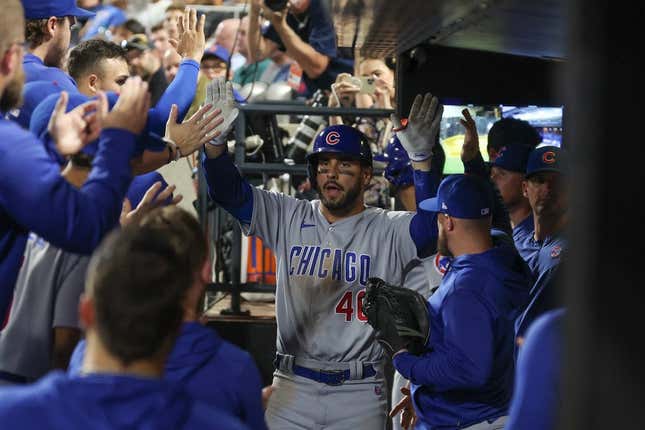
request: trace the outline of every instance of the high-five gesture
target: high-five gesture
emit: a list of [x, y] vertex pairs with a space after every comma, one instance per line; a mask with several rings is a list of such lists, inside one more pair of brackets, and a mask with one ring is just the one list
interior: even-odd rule
[[[415, 98], [408, 117], [406, 125], [398, 129], [397, 135], [402, 145], [406, 150], [410, 159], [415, 162], [426, 161], [431, 157], [433, 147], [440, 129], [440, 123], [443, 112], [443, 105], [439, 103], [438, 98], [427, 92], [423, 97], [419, 94]], [[402, 123], [401, 119], [393, 114], [391, 119], [395, 127]]]
[[224, 78], [215, 78], [208, 84], [206, 94], [205, 103], [213, 106], [213, 108], [221, 110], [221, 114], [224, 120], [221, 124], [216, 127], [215, 131], [212, 135], [213, 139], [209, 143], [216, 146], [222, 145], [226, 142], [226, 138], [233, 126], [234, 122], [238, 115], [239, 111], [237, 103], [234, 98], [231, 82], [226, 82]]
[[205, 16], [203, 13], [198, 20], [196, 10], [192, 8], [186, 8], [183, 16], [178, 21], [179, 40], [171, 42], [175, 47], [178, 53], [184, 58], [192, 59], [199, 63], [201, 61], [205, 48], [205, 36], [204, 32], [205, 20]]
[[478, 134], [475, 121], [474, 120], [467, 109], [463, 109], [461, 114], [465, 117], [459, 121], [465, 129], [464, 141], [461, 152], [461, 158], [464, 163], [468, 162], [474, 159], [480, 151], [479, 144]]
[[[207, 104], [201, 108], [188, 119], [184, 120], [181, 124], [177, 123], [178, 111], [177, 105], [172, 105], [171, 110], [166, 126], [166, 133], [165, 137], [174, 143], [177, 147], [177, 158], [188, 156], [200, 148], [214, 137], [212, 131], [224, 121], [220, 109], [211, 110], [212, 105]], [[215, 137], [219, 136], [219, 132], [215, 132]]]

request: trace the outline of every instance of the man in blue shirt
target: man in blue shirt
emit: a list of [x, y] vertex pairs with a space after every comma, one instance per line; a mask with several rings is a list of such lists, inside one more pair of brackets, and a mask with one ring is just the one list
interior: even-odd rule
[[[249, 15], [249, 30], [247, 36], [249, 51], [248, 63], [254, 63], [270, 57], [273, 52], [278, 49], [286, 52], [288, 56], [297, 62], [304, 73], [303, 78], [309, 92], [313, 93], [316, 89], [328, 90], [335, 81], [337, 74], [344, 72], [353, 74], [353, 60], [350, 55], [341, 56], [337, 47], [335, 31], [331, 17], [322, 0], [303, 0], [291, 1], [289, 8], [278, 12], [273, 11], [264, 4], [263, 0], [252, 0]], [[271, 24], [260, 38], [259, 15], [260, 9]]]
[[[198, 221], [184, 211], [170, 208], [153, 212], [143, 218], [142, 225], [163, 229], [167, 224], [184, 232], [182, 238], [186, 245], [178, 256], [179, 261], [186, 261], [188, 270], [192, 271], [192, 281], [186, 287], [186, 293], [183, 302], [183, 323], [178, 337], [165, 365], [164, 379], [184, 388], [193, 398], [236, 417], [246, 424], [249, 428], [261, 430], [266, 429], [261, 397], [261, 378], [257, 367], [249, 354], [223, 339], [212, 329], [206, 327], [199, 322], [202, 311], [201, 306], [206, 284], [211, 280], [211, 264], [208, 257], [208, 246]], [[83, 340], [75, 349], [69, 369], [69, 374], [78, 375], [83, 369], [84, 357], [87, 357], [87, 343]]]
[[[418, 357], [404, 350], [394, 353], [393, 362], [396, 369], [411, 382], [411, 397], [419, 422], [417, 428], [438, 429], [463, 429], [472, 427], [479, 429], [501, 429], [505, 421], [513, 387], [513, 322], [525, 304], [528, 296], [529, 280], [525, 265], [506, 235], [491, 235], [492, 192], [484, 179], [469, 175], [451, 175], [440, 184], [436, 197], [422, 201], [419, 206], [421, 210], [436, 213], [439, 234], [437, 248], [441, 255], [452, 256], [453, 260], [438, 289], [428, 300], [431, 328], [425, 351]], [[396, 407], [394, 413], [410, 402], [409, 396]]]
[[77, 7], [74, 0], [22, 0], [26, 22], [26, 36], [29, 52], [24, 57], [24, 66], [26, 82], [31, 82], [43, 80], [56, 82], [66, 91], [72, 92], [76, 91], [76, 86], [72, 79], [61, 69], [63, 60], [70, 44], [71, 34], [71, 28], [76, 22], [76, 18], [85, 18], [95, 16], [92, 12]]
[[[74, 147], [78, 149], [99, 137], [98, 152], [89, 180], [80, 190], [76, 190], [60, 176], [60, 168], [49, 156], [38, 139], [12, 122], [0, 119], [0, 317], [2, 321], [9, 304], [29, 231], [33, 231], [54, 245], [73, 252], [90, 254], [106, 233], [117, 224], [124, 196], [131, 179], [129, 162], [135, 147], [135, 135], [140, 133], [145, 124], [149, 103], [145, 95], [146, 85], [137, 78], [127, 82], [117, 105], [109, 114], [103, 114], [107, 101], [103, 96], [98, 102], [83, 105], [66, 114], [67, 93], [62, 93], [61, 100], [54, 110], [46, 138], [67, 151]], [[18, 0], [8, 0], [0, 17], [0, 57], [7, 66], [0, 70], [0, 99], [4, 99], [7, 87], [17, 89], [17, 94], [21, 94], [22, 51], [24, 20], [22, 8]], [[84, 113], [93, 107], [99, 108], [97, 114], [89, 117]], [[99, 135], [97, 119], [102, 117], [103, 129]]]
[[[166, 360], [180, 329], [182, 318], [182, 303], [189, 293], [186, 287], [192, 283], [195, 265], [201, 265], [207, 254], [206, 246], [197, 247], [187, 238], [194, 236], [193, 229], [202, 234], [198, 222], [190, 231], [184, 223], [167, 223], [168, 217], [161, 215], [161, 222], [135, 223], [110, 234], [96, 251], [89, 263], [85, 294], [79, 304], [79, 317], [86, 329], [87, 348], [82, 375], [70, 376], [58, 371], [52, 372], [33, 385], [0, 389], [0, 421], [22, 429], [152, 428], [159, 429], [205, 429], [211, 428], [244, 429], [243, 425], [236, 419], [188, 396], [178, 384], [173, 384], [161, 378]], [[187, 218], [192, 215], [174, 207], [159, 209], [164, 214], [178, 212]]]
[[561, 294], [553, 285], [552, 279], [568, 247], [565, 231], [568, 219], [568, 179], [570, 175], [568, 157], [565, 151], [555, 146], [542, 146], [533, 150], [529, 156], [523, 190], [531, 205], [534, 224], [534, 233], [523, 239], [517, 248], [533, 248], [537, 250], [526, 260], [535, 280], [530, 293], [530, 301], [526, 309], [516, 322], [516, 336], [521, 339], [525, 331], [535, 318], [548, 310], [561, 306]]

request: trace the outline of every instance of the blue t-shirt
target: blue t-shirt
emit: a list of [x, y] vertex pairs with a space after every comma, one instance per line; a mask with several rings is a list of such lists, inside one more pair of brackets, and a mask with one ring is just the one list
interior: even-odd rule
[[113, 26], [118, 26], [124, 23], [127, 19], [126, 14], [120, 9], [111, 5], [101, 5], [94, 9], [96, 15], [91, 19], [87, 25], [87, 30], [82, 39], [84, 41], [94, 38], [98, 34], [103, 34]]
[[[321, 0], [311, 0], [310, 6], [303, 16], [297, 18], [290, 12], [287, 17], [287, 23], [302, 40], [310, 45], [318, 52], [330, 58], [328, 68], [316, 79], [309, 78], [305, 72], [303, 78], [309, 92], [313, 93], [316, 89], [328, 90], [338, 74], [344, 72], [353, 74], [354, 62], [351, 53], [337, 48], [336, 35], [332, 19], [327, 9]], [[287, 51], [275, 29], [269, 24], [263, 36], [275, 42], [281, 51]]]
[[545, 313], [528, 328], [524, 344], [520, 349], [517, 365], [514, 393], [510, 409], [509, 418], [505, 430], [536, 430], [555, 429], [557, 422], [557, 410], [561, 400], [562, 350], [564, 331], [564, 322], [566, 313], [563, 308]]
[[70, 376], [55, 370], [34, 384], [0, 389], [0, 422], [12, 428], [27, 430], [56, 429], [63, 430], [108, 429], [119, 430], [134, 429], [167, 430], [243, 429], [247, 428], [236, 419], [212, 407], [192, 399], [180, 387], [160, 379], [98, 373], [81, 376]]
[[59, 68], [51, 67], [46, 66], [40, 58], [32, 54], [29, 53], [24, 55], [23, 64], [25, 75], [25, 83], [40, 81], [54, 82], [62, 88], [62, 90], [75, 93], [78, 92], [77, 86], [74, 80], [69, 75]]
[[[246, 352], [220, 338], [214, 330], [195, 322], [185, 323], [166, 364], [165, 379], [176, 383], [194, 398], [238, 418], [251, 429], [266, 429], [261, 396], [261, 376], [251, 356]], [[68, 370], [70, 374], [80, 374], [85, 348], [85, 341], [80, 341], [72, 356]]]

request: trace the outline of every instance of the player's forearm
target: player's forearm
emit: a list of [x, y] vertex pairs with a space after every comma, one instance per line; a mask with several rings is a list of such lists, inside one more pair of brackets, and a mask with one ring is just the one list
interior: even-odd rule
[[474, 158], [470, 160], [466, 161], [462, 161], [464, 168], [464, 172], [467, 174], [472, 174], [484, 178], [488, 179], [489, 176], [486, 167], [485, 163], [481, 154], [482, 153], [478, 151]]
[[7, 209], [13, 218], [19, 220], [23, 227], [34, 232], [47, 240], [53, 245], [71, 252], [86, 254], [91, 253], [109, 230], [118, 224], [123, 198], [131, 180], [129, 162], [135, 146], [135, 136], [125, 130], [107, 129], [101, 133], [98, 152], [95, 157], [92, 170], [88, 179], [80, 190], [75, 189], [61, 177], [59, 166], [51, 161], [45, 153], [42, 147], [31, 142], [20, 142], [19, 150], [14, 151], [12, 160], [16, 166], [30, 165], [30, 175], [33, 179], [33, 183], [3, 192]]
[[[220, 205], [242, 223], [250, 223], [253, 209], [253, 193], [251, 185], [243, 178], [237, 168], [228, 154], [225, 150], [218, 150], [220, 156], [212, 157], [215, 151], [208, 147], [213, 145], [206, 144], [206, 153], [202, 161], [208, 188], [209, 195], [213, 201]], [[226, 145], [221, 145], [221, 147], [226, 147]], [[207, 151], [211, 151], [210, 155]]]
[[188, 111], [195, 96], [196, 92], [199, 68], [199, 64], [195, 60], [185, 59], [180, 64], [177, 75], [166, 89], [155, 107], [150, 109], [145, 131], [152, 132], [160, 136], [164, 136], [165, 132], [165, 128], [172, 105], [176, 104], [178, 108], [178, 121], [181, 122]]
[[[437, 244], [438, 232], [436, 221], [436, 214], [417, 209], [417, 212], [413, 218], [410, 225], [410, 235], [417, 249], [417, 253], [420, 258], [426, 257], [435, 253]], [[414, 171], [414, 177], [415, 197], [418, 204], [425, 199], [435, 197], [440, 180], [440, 176], [429, 169], [425, 170], [418, 169], [425, 167], [425, 162], [429, 168], [430, 162], [428, 161], [413, 163]]]
[[286, 53], [297, 62], [310, 79], [314, 79], [318, 77], [327, 69], [330, 60], [327, 56], [322, 54], [317, 51], [309, 44], [305, 42], [294, 32], [292, 28], [285, 24], [276, 29], [286, 49]]

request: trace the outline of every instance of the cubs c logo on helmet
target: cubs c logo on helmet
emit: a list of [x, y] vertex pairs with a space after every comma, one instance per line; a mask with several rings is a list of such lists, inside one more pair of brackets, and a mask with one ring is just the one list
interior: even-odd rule
[[546, 151], [542, 156], [542, 161], [547, 164], [552, 164], [556, 162], [556, 156], [555, 152], [551, 151]]
[[336, 131], [332, 131], [327, 134], [325, 138], [325, 142], [329, 145], [335, 145], [339, 143], [340, 141], [340, 133]]

